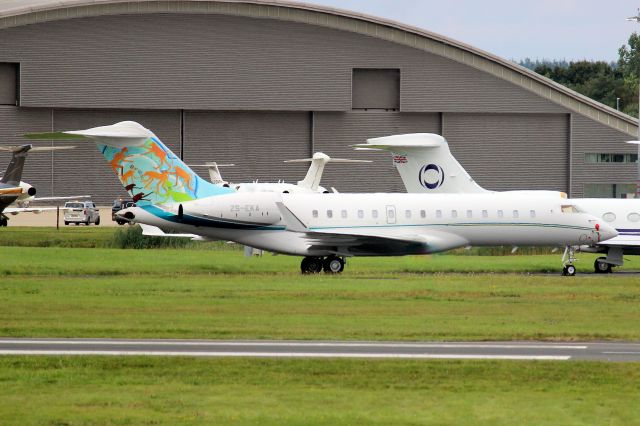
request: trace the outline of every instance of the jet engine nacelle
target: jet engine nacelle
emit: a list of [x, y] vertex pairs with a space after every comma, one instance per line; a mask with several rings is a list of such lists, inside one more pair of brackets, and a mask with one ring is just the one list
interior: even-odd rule
[[19, 185], [22, 190], [22, 194], [25, 195], [32, 197], [36, 195], [36, 191], [37, 192], [35, 187], [25, 182], [21, 181]]

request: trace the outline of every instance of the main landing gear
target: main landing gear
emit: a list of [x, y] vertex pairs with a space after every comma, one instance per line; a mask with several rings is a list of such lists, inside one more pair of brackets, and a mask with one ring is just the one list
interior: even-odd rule
[[596, 259], [594, 263], [594, 267], [595, 273], [611, 273], [612, 271], [612, 265], [609, 263], [605, 262], [606, 257], [601, 257], [597, 259]]
[[576, 260], [574, 247], [568, 245], [565, 249], [562, 260], [563, 262], [563, 267], [562, 276], [574, 276], [576, 273], [576, 268], [573, 264]]
[[8, 219], [5, 217], [1, 215], [0, 216], [0, 227], [7, 227], [8, 225]]
[[319, 273], [324, 270], [325, 273], [340, 273], [344, 270], [345, 258], [332, 255], [324, 258], [320, 257], [305, 257], [301, 263], [301, 272], [304, 274], [308, 274]]

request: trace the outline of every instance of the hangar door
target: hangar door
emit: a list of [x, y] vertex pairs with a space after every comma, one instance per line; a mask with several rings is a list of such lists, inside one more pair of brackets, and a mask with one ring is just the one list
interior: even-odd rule
[[314, 113], [314, 151], [321, 151], [333, 157], [370, 160], [375, 161], [371, 163], [342, 165], [338, 164], [328, 165], [323, 176], [322, 185], [328, 188], [333, 187], [342, 192], [405, 192], [404, 186], [393, 164], [391, 155], [387, 152], [355, 151], [350, 145], [367, 142], [365, 139], [407, 133], [440, 133], [440, 115], [436, 113], [409, 113], [376, 111], [345, 113], [321, 112]]
[[[306, 158], [310, 157], [310, 112], [184, 112], [184, 159], [187, 164], [199, 164], [212, 161], [222, 164], [226, 163], [235, 164], [235, 167], [221, 168], [221, 172], [224, 179], [231, 182], [250, 182], [257, 179], [261, 182], [274, 182], [280, 179], [292, 183], [302, 180], [309, 164], [301, 163], [284, 164], [283, 160]], [[208, 179], [208, 172], [204, 169], [195, 169], [202, 177]]]
[[462, 165], [481, 186], [493, 190], [537, 189], [567, 191], [568, 181], [568, 160], [569, 118], [568, 114], [461, 114], [445, 113], [443, 117], [444, 136], [448, 140], [452, 153]]

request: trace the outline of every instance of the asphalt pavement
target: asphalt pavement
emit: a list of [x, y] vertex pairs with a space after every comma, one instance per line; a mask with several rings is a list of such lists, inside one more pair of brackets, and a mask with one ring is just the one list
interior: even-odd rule
[[564, 343], [553, 342], [372, 342], [350, 341], [255, 341], [118, 339], [113, 339], [1, 338], [0, 343], [0, 355], [93, 355], [116, 356], [178, 356], [201, 357], [258, 357], [281, 358], [351, 358], [394, 359], [483, 359], [506, 360], [556, 360], [560, 361], [581, 360], [629, 362], [640, 362], [640, 343], [611, 342], [585, 343], [568, 342]]

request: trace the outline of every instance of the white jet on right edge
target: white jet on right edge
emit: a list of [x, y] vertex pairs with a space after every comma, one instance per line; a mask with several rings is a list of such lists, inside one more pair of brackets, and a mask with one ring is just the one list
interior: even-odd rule
[[[394, 163], [402, 179], [408, 193], [441, 193], [476, 194], [497, 192], [487, 190], [478, 185], [454, 157], [451, 153], [446, 139], [440, 135], [428, 133], [415, 133], [368, 139], [366, 144], [353, 145], [356, 149], [371, 150], [385, 150], [391, 152]], [[606, 253], [606, 257], [599, 257], [594, 263], [595, 273], [610, 273], [613, 266], [620, 266], [624, 263], [623, 255], [640, 255], [640, 199], [613, 199], [583, 198], [571, 199], [571, 203], [584, 212], [601, 218], [615, 227], [619, 234], [614, 238], [591, 245], [580, 246], [581, 251], [597, 253]], [[517, 191], [504, 191], [515, 194], [532, 194], [555, 193], [567, 196], [561, 192], [534, 190], [521, 190]], [[571, 261], [574, 255], [571, 249], [565, 253]]]

